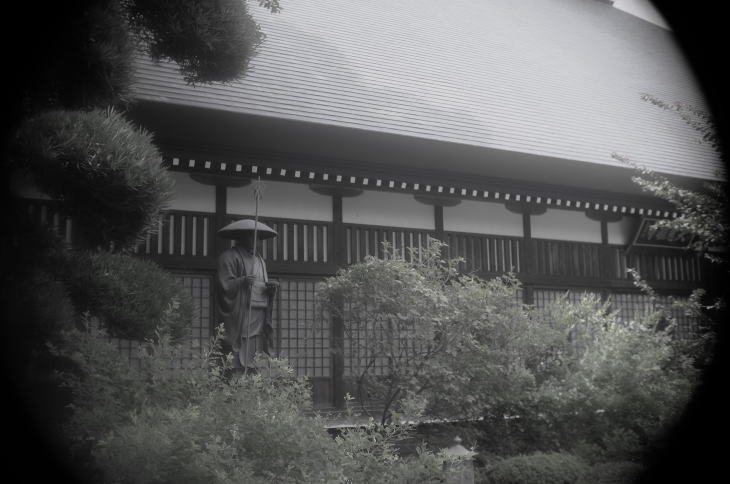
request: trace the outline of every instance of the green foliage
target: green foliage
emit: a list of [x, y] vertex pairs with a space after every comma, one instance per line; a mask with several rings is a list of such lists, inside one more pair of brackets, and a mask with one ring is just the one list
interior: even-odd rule
[[[264, 38], [259, 27], [247, 11], [246, 2], [238, 0], [207, 0], [194, 2], [185, 0], [129, 0], [127, 4], [131, 24], [146, 46], [153, 59], [158, 60], [165, 58], [176, 61], [187, 83], [201, 83], [217, 81], [231, 81], [241, 77], [255, 49]], [[273, 11], [279, 11], [278, 2], [261, 2]]]
[[[215, 350], [185, 360], [181, 349], [164, 336], [145, 345], [138, 369], [120, 358], [115, 348], [104, 342], [103, 333], [89, 326], [86, 331], [73, 330], [65, 333], [65, 342], [55, 350], [57, 354], [71, 359], [75, 369], [61, 375], [73, 394], [72, 416], [64, 432], [71, 440], [71, 448], [92, 458], [86, 465], [97, 473], [100, 482], [299, 482], [337, 477], [339, 471], [327, 462], [335, 450], [334, 442], [326, 435], [319, 421], [300, 416], [301, 406], [310, 399], [306, 381], [293, 375], [281, 362], [273, 360], [269, 374], [227, 381], [223, 376], [225, 365], [210, 365], [222, 357]], [[171, 370], [171, 362], [179, 362], [178, 370]]]
[[136, 42], [129, 33], [125, 11], [117, 0], [88, 0], [75, 2], [45, 2], [41, 5], [34, 3], [12, 5], [14, 11], [6, 12], [8, 18], [13, 18], [14, 32], [29, 32], [24, 38], [18, 39], [12, 50], [19, 62], [8, 62], [15, 67], [14, 74], [18, 80], [17, 90], [7, 89], [13, 94], [21, 112], [32, 113], [48, 108], [86, 109], [90, 106], [114, 104], [127, 98], [133, 77], [132, 63]]
[[[724, 310], [721, 297], [709, 305], [703, 303], [707, 292], [702, 288], [694, 289], [688, 298], [676, 299], [670, 296], [666, 302], [662, 301], [657, 293], [641, 276], [637, 270], [630, 268], [627, 272], [632, 276], [634, 284], [648, 297], [657, 317], [666, 326], [664, 330], [675, 336], [673, 343], [679, 352], [691, 357], [696, 368], [703, 368], [708, 364], [717, 343], [717, 337], [713, 319], [717, 317], [718, 311]], [[695, 322], [692, 334], [683, 337], [675, 332], [677, 323], [675, 315], [678, 311]]]
[[643, 100], [648, 102], [667, 111], [675, 112], [682, 120], [701, 135], [699, 142], [708, 144], [714, 149], [719, 152], [721, 149], [721, 141], [716, 129], [714, 121], [709, 112], [697, 108], [689, 104], [678, 102], [671, 103], [667, 102], [662, 99], [648, 93], [643, 93], [641, 96]]
[[670, 331], [658, 329], [659, 313], [652, 313], [643, 320], [625, 323], [617, 319], [616, 315], [606, 312], [606, 307], [591, 297], [585, 297], [579, 304], [570, 304], [560, 300], [547, 310], [552, 325], [569, 328], [571, 337], [560, 352], [566, 356], [540, 387], [535, 400], [536, 407], [532, 417], [545, 422], [558, 445], [567, 446], [581, 441], [601, 449], [604, 458], [638, 458], [647, 445], [676, 419], [691, 395], [697, 376], [692, 360], [675, 343]]
[[32, 273], [26, 280], [20, 281], [20, 287], [3, 290], [10, 291], [17, 299], [13, 303], [23, 308], [25, 317], [13, 320], [6, 320], [7, 325], [18, 326], [15, 334], [20, 336], [20, 341], [27, 341], [31, 343], [30, 352], [26, 357], [36, 356], [46, 341], [56, 338], [59, 332], [73, 324], [75, 317], [75, 311], [64, 284], [48, 271], [37, 267], [32, 269]]
[[[134, 127], [117, 112], [92, 108], [126, 103], [133, 77], [133, 61], [140, 39], [133, 34], [142, 33], [155, 57], [178, 60], [187, 79], [197, 82], [227, 81], [240, 76], [262, 35], [239, 1], [165, 2], [166, 12], [150, 8], [150, 20], [132, 6], [159, 3], [129, 0], [88, 0], [79, 2], [12, 2], [4, 11], [15, 27], [7, 31], [27, 33], [10, 50], [8, 65], [14, 66], [8, 98], [6, 132], [10, 134], [0, 170], [6, 178], [19, 168], [30, 173], [41, 190], [63, 202], [63, 206], [74, 219], [74, 241], [78, 248], [125, 248], [154, 227], [173, 187], [149, 134]], [[168, 468], [139, 465], [143, 472], [135, 474], [135, 448], [113, 438], [113, 429], [127, 425], [135, 413], [153, 429], [155, 420], [145, 421], [143, 411], [169, 421], [190, 411], [182, 406], [169, 415], [155, 407], [146, 407], [156, 388], [190, 396], [198, 387], [184, 379], [161, 379], [160, 372], [139, 373], [124, 366], [114, 348], [99, 349], [98, 334], [84, 344], [65, 330], [83, 307], [103, 317], [115, 337], [153, 338], [158, 327], [178, 338], [186, 330], [191, 318], [190, 302], [159, 269], [122, 256], [78, 254], [71, 259], [78, 265], [61, 272], [55, 265], [60, 257], [47, 257], [47, 248], [37, 238], [25, 238], [27, 231], [11, 206], [6, 206], [8, 242], [3, 238], [2, 253], [13, 261], [3, 267], [4, 289], [2, 296], [3, 320], [7, 322], [8, 374], [38, 408], [26, 409], [45, 426], [64, 410], [50, 401], [66, 394], [48, 391], [58, 360], [48, 356], [42, 343], [49, 341], [68, 350], [76, 344], [78, 351], [62, 353], [77, 363], [76, 379], [66, 381], [75, 393], [70, 430], [75, 463], [88, 464], [92, 455], [100, 455], [92, 467], [109, 471], [109, 482], [129, 479], [187, 482], [197, 479], [205, 465], [222, 483], [229, 479], [248, 481], [249, 472], [246, 461], [233, 462], [220, 451], [184, 454], [188, 467], [172, 459]], [[173, 428], [145, 434], [145, 428], [131, 426], [128, 435], [149, 439], [138, 447], [149, 455], [167, 456], [178, 457]], [[184, 430], [203, 430], [183, 417], [177, 424]], [[272, 11], [279, 10], [278, 0], [262, 0], [260, 4]], [[116, 442], [123, 444], [106, 460], [101, 457]], [[205, 435], [189, 439], [190, 450], [205, 440]], [[192, 15], [162, 19], [158, 14], [178, 15], [181, 11]], [[21, 422], [23, 442], [32, 432]], [[182, 37], [165, 28], [183, 26]], [[132, 466], [118, 472], [121, 460]], [[71, 337], [64, 346], [58, 338]], [[109, 448], [101, 445], [109, 437]], [[217, 459], [226, 461], [219, 468]]]
[[444, 464], [451, 460], [442, 454], [436, 454], [421, 446], [416, 449], [415, 455], [403, 458], [398, 455], [397, 443], [411, 437], [412, 427], [405, 425], [376, 426], [371, 422], [366, 428], [347, 429], [335, 439], [339, 449], [346, 457], [342, 462], [344, 475], [348, 478], [348, 482], [424, 483], [444, 482]]
[[[678, 186], [665, 177], [633, 162], [625, 155], [613, 153], [611, 157], [633, 168], [638, 174], [631, 179], [643, 190], [675, 206], [679, 216], [673, 219], [661, 220], [652, 229], [667, 228], [694, 235], [692, 248], [699, 251], [712, 262], [723, 263], [727, 262], [722, 252], [726, 250], [728, 239], [728, 224], [727, 213], [728, 203], [726, 183], [714, 182], [704, 182], [702, 190], [694, 190]], [[670, 103], [649, 94], [642, 94], [642, 99], [665, 110], [676, 113], [686, 123], [701, 135], [698, 142], [710, 145], [720, 156], [722, 147], [713, 119], [708, 112], [683, 103]]]
[[[163, 335], [155, 342], [148, 342], [140, 354], [140, 366], [132, 367], [120, 358], [115, 348], [104, 342], [104, 333], [88, 325], [86, 331], [72, 330], [65, 332], [63, 342], [54, 348], [54, 354], [73, 363], [72, 369], [62, 373], [61, 377], [73, 395], [72, 414], [64, 431], [81, 472], [95, 482], [365, 482], [436, 482], [443, 477], [444, 458], [425, 451], [415, 458], [403, 459], [395, 453], [393, 442], [402, 436], [404, 428], [351, 430], [336, 440], [328, 436], [320, 419], [302, 415], [311, 409], [310, 384], [302, 377], [297, 377], [283, 360], [261, 359], [259, 375], [229, 379], [225, 377], [232, 357], [222, 355], [217, 344], [201, 354], [182, 359], [181, 349]], [[170, 369], [172, 361], [178, 362], [178, 368]]]
[[633, 462], [621, 461], [616, 461], [596, 465], [592, 467], [579, 478], [576, 484], [629, 484], [636, 481], [642, 469], [641, 465]]
[[576, 483], [581, 475], [588, 469], [587, 465], [578, 458], [570, 454], [562, 453], [546, 453], [539, 452], [528, 455], [520, 455], [501, 460], [488, 468], [486, 472], [486, 483], [491, 484], [567, 484]]
[[678, 186], [665, 177], [646, 168], [638, 166], [625, 157], [614, 153], [613, 157], [635, 168], [639, 174], [631, 179], [645, 191], [673, 205], [679, 214], [676, 218], [659, 220], [650, 230], [666, 228], [693, 235], [691, 246], [713, 262], [725, 261], [717, 249], [726, 247], [728, 238], [728, 222], [726, 209], [728, 205], [726, 184], [722, 183], [705, 182], [702, 190], [692, 190]]
[[423, 417], [478, 418], [481, 449], [499, 455], [538, 450], [548, 451], [579, 447], [596, 462], [611, 459], [638, 459], [654, 439], [676, 418], [691, 394], [697, 377], [688, 345], [677, 343], [671, 333], [672, 325], [660, 328], [661, 313], [651, 313], [645, 320], [624, 323], [595, 297], [587, 296], [575, 305], [563, 298], [545, 308], [527, 310], [517, 299], [518, 282], [509, 276], [485, 282], [456, 272], [457, 261], [443, 261], [439, 241], [423, 251], [413, 253], [409, 261], [386, 247], [384, 259], [369, 258], [342, 271], [322, 284], [318, 294], [326, 313], [343, 319], [345, 331], [368, 345], [353, 348], [350, 356], [359, 387], [358, 399], [372, 408], [380, 403], [382, 422]]
[[516, 298], [517, 280], [509, 277], [486, 282], [457, 272], [458, 260], [443, 260], [440, 255], [443, 244], [433, 239], [428, 247], [412, 253], [409, 261], [386, 244], [384, 259], [369, 258], [338, 273], [320, 286], [318, 294], [323, 312], [343, 319], [346, 332], [362, 345], [351, 349], [351, 362], [358, 384], [358, 401], [382, 406], [381, 421], [386, 422], [396, 417], [411, 418], [421, 410], [430, 415], [445, 416], [479, 416], [493, 407], [502, 409], [519, 400], [522, 393], [534, 383], [524, 365], [534, 340], [530, 333], [533, 327]]
[[[230, 81], [243, 76], [245, 67], [264, 36], [247, 11], [246, 2], [234, 0], [164, 0], [86, 0], [74, 2], [46, 2], [42, 5], [18, 2], [7, 9], [6, 16], [13, 19], [14, 31], [34, 33], [21, 40], [12, 50], [8, 64], [15, 67], [12, 87], [7, 91], [15, 94], [11, 125], [15, 125], [17, 118], [49, 108], [86, 109], [93, 106], [105, 106], [128, 102], [134, 74], [134, 58], [138, 50], [145, 50], [155, 58], [168, 58], [177, 61], [185, 78], [192, 82], [209, 82]], [[278, 0], [260, 0], [259, 4], [273, 13], [281, 9]]]
[[193, 306], [190, 296], [173, 278], [169, 273], [150, 261], [124, 254], [103, 252], [78, 251], [66, 253], [63, 276], [77, 312], [87, 311], [100, 318], [113, 336], [138, 340], [153, 338], [158, 329], [169, 334], [176, 340], [187, 335], [194, 315]]
[[139, 239], [145, 232], [154, 227], [171, 194], [173, 183], [162, 163], [161, 155], [153, 145], [150, 134], [136, 128], [115, 110], [98, 110], [88, 111], [50, 111], [25, 121], [16, 135], [16, 161], [21, 168], [27, 170], [43, 191], [63, 201], [65, 209], [77, 219], [89, 245], [114, 243], [125, 246]]

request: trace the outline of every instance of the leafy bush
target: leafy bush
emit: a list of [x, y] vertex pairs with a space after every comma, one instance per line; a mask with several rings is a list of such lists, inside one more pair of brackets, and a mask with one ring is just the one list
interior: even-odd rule
[[658, 329], [659, 314], [651, 314], [641, 321], [622, 322], [595, 298], [587, 297], [577, 304], [559, 301], [542, 314], [543, 319], [555, 327], [563, 327], [571, 336], [560, 350], [562, 358], [540, 386], [535, 398], [535, 407], [528, 419], [541, 420], [556, 442], [565, 446], [581, 442], [598, 446], [605, 454], [605, 458], [638, 458], [647, 445], [673, 422], [687, 402], [693, 390], [697, 372], [692, 365], [692, 360], [681, 352], [668, 331]]
[[433, 239], [427, 248], [413, 252], [408, 260], [385, 243], [383, 259], [369, 257], [363, 262], [349, 267], [321, 284], [317, 293], [324, 316], [333, 315], [342, 319], [346, 334], [361, 345], [349, 348], [350, 363], [357, 381], [357, 398], [361, 404], [382, 405], [381, 421], [390, 421], [397, 413], [411, 418], [420, 411], [436, 416], [479, 417], [486, 411], [501, 414], [506, 408], [516, 405], [534, 385], [534, 379], [524, 365], [536, 342], [532, 321], [528, 318], [516, 296], [519, 284], [515, 278], [507, 277], [486, 281], [457, 273], [458, 260], [441, 259], [442, 242]]
[[588, 466], [578, 458], [570, 454], [562, 453], [545, 453], [540, 452], [532, 454], [511, 457], [499, 461], [486, 470], [486, 482], [490, 484], [567, 484], [576, 483], [581, 475], [587, 471]]
[[[138, 340], [154, 338], [158, 328], [168, 333], [176, 340], [186, 336], [191, 324], [194, 313], [192, 301], [189, 295], [172, 277], [169, 273], [150, 261], [124, 254], [101, 252], [78, 251], [67, 253], [64, 278], [74, 304], [78, 312], [88, 311], [102, 319], [112, 336]], [[168, 312], [169, 306], [175, 310]]]
[[415, 455], [403, 458], [398, 455], [397, 444], [413, 435], [413, 428], [407, 425], [395, 425], [378, 426], [371, 423], [364, 428], [348, 429], [335, 439], [340, 450], [345, 457], [341, 462], [344, 475], [348, 477], [348, 482], [426, 483], [445, 482], [445, 463], [450, 462], [450, 458], [445, 457], [442, 453], [436, 454], [428, 450], [424, 444], [416, 448]]
[[75, 370], [64, 372], [63, 379], [73, 393], [72, 415], [64, 431], [75, 454], [80, 472], [101, 482], [294, 482], [335, 479], [340, 471], [328, 463], [329, 456], [337, 456], [335, 442], [326, 435], [320, 421], [300, 416], [300, 409], [310, 401], [306, 380], [293, 375], [279, 360], [272, 360], [270, 375], [227, 380], [223, 376], [227, 364], [210, 366], [212, 361], [220, 361], [221, 355], [211, 352], [185, 360], [177, 370], [171, 370], [171, 361], [181, 361], [184, 352], [163, 335], [157, 343], [149, 342], [140, 354], [141, 362], [138, 369], [123, 361], [113, 346], [105, 342], [101, 331], [88, 325], [86, 331], [71, 330], [64, 334], [65, 341], [54, 350], [58, 356], [70, 358]]
[[475, 425], [483, 434], [479, 447], [496, 455], [578, 448], [593, 461], [641, 458], [647, 447], [676, 418], [691, 394], [696, 376], [691, 357], [674, 341], [669, 328], [660, 329], [658, 312], [641, 321], [624, 323], [594, 296], [572, 305], [564, 298], [545, 308], [528, 310], [518, 301], [519, 282], [508, 276], [487, 281], [456, 272], [457, 262], [440, 258], [441, 243], [434, 241], [426, 250], [414, 251], [409, 260], [386, 245], [383, 259], [369, 258], [342, 271], [322, 284], [318, 292], [325, 314], [341, 318], [347, 334], [368, 345], [350, 347], [349, 359], [358, 383], [358, 400], [371, 406], [381, 405], [383, 422], [422, 415], [479, 419]]
[[311, 395], [307, 380], [294, 374], [284, 361], [275, 359], [260, 360], [260, 374], [232, 379], [225, 377], [232, 357], [221, 355], [217, 345], [181, 363], [179, 368], [171, 370], [170, 361], [180, 361], [181, 349], [163, 335], [155, 342], [147, 342], [138, 369], [120, 359], [115, 348], [104, 341], [103, 332], [88, 325], [86, 331], [70, 330], [65, 332], [63, 342], [53, 349], [55, 354], [72, 362], [74, 368], [61, 374], [73, 396], [71, 417], [63, 431], [80, 475], [94, 482], [362, 482], [366, 480], [385, 482], [442, 482], [445, 458], [425, 451], [415, 458], [403, 459], [395, 453], [393, 442], [401, 436], [405, 429], [370, 428], [350, 431], [336, 440], [329, 436], [320, 418], [304, 416], [311, 411]]
[[96, 109], [88, 112], [59, 110], [46, 112], [25, 121], [19, 129], [15, 141], [15, 158], [21, 168], [28, 171], [41, 189], [51, 196], [62, 200], [64, 209], [74, 216], [78, 225], [76, 229], [77, 241], [92, 246], [114, 243], [124, 247], [137, 240], [145, 233], [154, 227], [171, 195], [173, 183], [162, 163], [162, 159], [149, 134], [136, 128], [119, 113], [111, 109], [103, 110]]
[[175, 0], [135, 0], [129, 2], [131, 24], [145, 42], [153, 59], [167, 58], [176, 62], [186, 81], [193, 83], [220, 81], [231, 81], [241, 77], [256, 47], [264, 39], [258, 25], [248, 13], [246, 2], [234, 0], [206, 0], [194, 2]]
[[607, 462], [602, 464], [598, 464], [592, 467], [579, 478], [576, 484], [629, 484], [636, 481], [637, 478], [642, 470], [642, 466], [634, 462], [620, 461], [618, 462]]

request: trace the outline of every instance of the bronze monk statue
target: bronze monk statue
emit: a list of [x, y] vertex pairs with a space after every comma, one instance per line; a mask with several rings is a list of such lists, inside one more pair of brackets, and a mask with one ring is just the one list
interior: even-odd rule
[[232, 223], [217, 231], [220, 237], [235, 240], [237, 245], [224, 251], [218, 259], [216, 304], [218, 315], [223, 320], [225, 329], [225, 341], [229, 344], [234, 356], [233, 365], [236, 373], [256, 372], [254, 358], [257, 353], [269, 354], [272, 347], [272, 310], [278, 284], [269, 280], [264, 260], [256, 251], [256, 239], [272, 238], [277, 235], [274, 230], [260, 222], [244, 219]]

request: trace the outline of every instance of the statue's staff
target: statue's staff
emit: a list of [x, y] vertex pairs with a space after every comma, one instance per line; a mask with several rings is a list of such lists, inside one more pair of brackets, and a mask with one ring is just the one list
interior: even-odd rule
[[[259, 176], [253, 190], [255, 203], [254, 227], [253, 248], [253, 268], [256, 268], [257, 256], [258, 217], [258, 211], [259, 201], [262, 197], [263, 187]], [[249, 289], [248, 306], [247, 311], [248, 313], [246, 329], [246, 348], [245, 352], [246, 358], [245, 358], [248, 363], [249, 355], [250, 343], [249, 339], [250, 335], [253, 289], [253, 284], [249, 284]], [[248, 366], [247, 363], [244, 367], [244, 376], [247, 376]]]

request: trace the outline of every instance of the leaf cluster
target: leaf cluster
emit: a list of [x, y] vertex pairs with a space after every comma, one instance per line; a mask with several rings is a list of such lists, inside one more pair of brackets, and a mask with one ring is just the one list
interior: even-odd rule
[[76, 251], [64, 253], [62, 276], [77, 313], [89, 312], [93, 315], [102, 319], [111, 336], [141, 341], [153, 338], [158, 328], [169, 334], [176, 342], [188, 336], [194, 313], [192, 301], [186, 291], [169, 274], [154, 263], [131, 255], [103, 252]]
[[637, 479], [643, 469], [641, 465], [637, 463], [628, 461], [615, 461], [595, 465], [582, 475], [575, 484], [623, 484], [631, 482], [637, 482]]
[[[86, 109], [92, 106], [105, 106], [127, 100], [133, 77], [133, 60], [137, 44], [129, 29], [126, 12], [118, 0], [83, 0], [70, 3], [66, 2], [14, 3], [6, 12], [8, 18], [12, 18], [14, 27], [12, 31], [15, 37], [11, 55], [17, 57], [17, 62], [9, 62], [15, 69], [10, 92], [17, 110], [11, 114], [34, 114], [41, 110], [51, 108]], [[17, 32], [24, 32], [19, 38]]]
[[[258, 25], [248, 13], [246, 3], [239, 0], [205, 0], [192, 2], [187, 0], [128, 0], [124, 3], [128, 11], [131, 26], [140, 39], [144, 40], [145, 48], [154, 60], [170, 59], [177, 63], [185, 80], [190, 83], [220, 82], [231, 81], [241, 77], [256, 48], [264, 38]], [[278, 9], [278, 2], [271, 8]]]
[[645, 191], [672, 204], [678, 212], [678, 217], [660, 220], [650, 230], [665, 228], [693, 235], [692, 247], [714, 262], [723, 262], [722, 257], [712, 251], [716, 249], [724, 250], [727, 246], [729, 226], [727, 216], [728, 199], [725, 184], [705, 182], [703, 191], [692, 190], [678, 186], [665, 177], [650, 170], [633, 164], [628, 158], [615, 154], [614, 158], [633, 166], [640, 173], [631, 179]]
[[532, 483], [555, 484], [575, 483], [588, 469], [587, 464], [571, 454], [563, 453], [546, 453], [538, 452], [527, 455], [521, 455], [508, 458], [499, 461], [488, 468], [485, 473], [485, 482], [491, 484], [515, 484]]
[[359, 401], [382, 407], [381, 421], [390, 421], [396, 416], [408, 418], [407, 414], [418, 408], [433, 416], [479, 416], [490, 406], [502, 406], [515, 399], [518, 389], [533, 383], [524, 365], [532, 327], [517, 298], [518, 282], [510, 277], [486, 281], [457, 273], [459, 260], [445, 260], [441, 258], [442, 243], [434, 239], [427, 247], [414, 251], [408, 259], [386, 244], [384, 259], [369, 258], [342, 271], [322, 284], [317, 293], [325, 315], [333, 315], [342, 319], [346, 333], [354, 343], [347, 354], [357, 383]]
[[708, 144], [715, 150], [721, 152], [721, 140], [718, 134], [713, 117], [708, 111], [697, 108], [690, 104], [679, 102], [670, 103], [649, 93], [643, 93], [641, 96], [642, 100], [646, 101], [664, 110], [674, 112], [688, 125], [700, 134], [700, 138], [697, 142]]
[[[310, 387], [305, 378], [297, 376], [284, 360], [259, 359], [259, 374], [235, 378], [226, 377], [233, 357], [220, 353], [221, 329], [214, 343], [200, 354], [183, 359], [183, 350], [162, 333], [141, 347], [140, 364], [135, 367], [120, 359], [115, 348], [105, 342], [104, 332], [88, 324], [83, 332], [76, 329], [65, 332], [63, 341], [53, 349], [55, 354], [70, 361], [71, 365], [59, 375], [73, 395], [70, 418], [64, 432], [71, 450], [86, 459], [79, 468], [96, 482], [250, 482], [254, 483], [293, 482], [442, 482], [444, 458], [423, 450], [416, 458], [401, 458], [393, 445], [408, 429], [373, 427], [350, 430], [336, 439], [329, 437], [320, 418], [304, 415], [311, 412]], [[180, 363], [172, 370], [171, 361]]]
[[[666, 228], [695, 235], [692, 246], [713, 262], [726, 263], [726, 257], [721, 253], [727, 250], [728, 236], [728, 222], [727, 215], [728, 203], [726, 182], [704, 182], [702, 190], [687, 189], [672, 182], [666, 177], [633, 162], [629, 157], [613, 152], [613, 158], [633, 168], [637, 173], [631, 180], [644, 190], [673, 205], [679, 214], [676, 218], [659, 221], [652, 230]], [[664, 110], [676, 113], [685, 123], [701, 135], [697, 143], [707, 144], [721, 156], [723, 148], [714, 121], [709, 112], [688, 104], [678, 102], [670, 103], [650, 94], [644, 93], [642, 99]]]
[[162, 163], [161, 155], [153, 144], [150, 134], [135, 127], [116, 111], [95, 109], [91, 111], [49, 111], [26, 120], [19, 129], [15, 139], [15, 161], [18, 167], [28, 172], [43, 191], [63, 201], [63, 207], [79, 222], [89, 246], [116, 244], [123, 247], [137, 241], [145, 233], [155, 226], [171, 195], [173, 183]]
[[697, 382], [697, 371], [690, 356], [675, 341], [670, 328], [660, 328], [661, 313], [650, 313], [644, 319], [628, 322], [621, 321], [603, 305], [590, 297], [586, 297], [575, 305], [560, 300], [548, 308], [546, 322], [569, 329], [570, 337], [562, 344], [563, 362], [553, 369], [536, 391], [533, 410], [524, 414], [526, 425], [535, 425], [543, 430], [558, 447], [569, 448], [579, 442], [594, 446], [606, 458], [638, 458], [676, 419], [688, 401]]
[[642, 320], [626, 323], [594, 294], [572, 305], [565, 296], [544, 308], [524, 307], [518, 297], [520, 284], [511, 276], [486, 281], [454, 271], [459, 261], [446, 261], [441, 258], [442, 243], [435, 241], [423, 253], [415, 253], [407, 260], [386, 246], [384, 259], [368, 258], [322, 283], [318, 294], [325, 312], [342, 319], [346, 333], [358, 341], [345, 356], [351, 363], [363, 412], [379, 407], [382, 422], [424, 418], [477, 419], [484, 449], [501, 455], [532, 450], [555, 451], [583, 446], [583, 453], [595, 460], [638, 458], [676, 417], [689, 399], [697, 379], [693, 344], [678, 343], [673, 335], [673, 324], [660, 324], [666, 312], [651, 312]]

